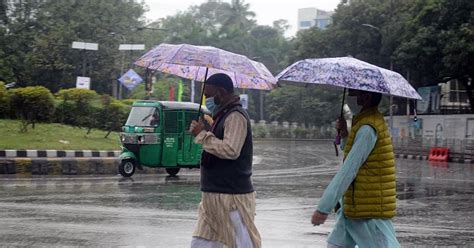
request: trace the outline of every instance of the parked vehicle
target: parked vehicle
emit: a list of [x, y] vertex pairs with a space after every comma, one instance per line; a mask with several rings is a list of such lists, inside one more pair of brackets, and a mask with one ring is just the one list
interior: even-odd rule
[[[199, 104], [188, 102], [156, 101], [150, 100], [141, 100], [134, 103], [126, 123], [120, 135], [122, 146], [122, 152], [120, 156], [121, 162], [118, 169], [121, 175], [125, 177], [129, 177], [133, 175], [136, 169], [143, 169], [143, 167], [160, 168], [165, 168], [169, 175], [177, 175], [181, 168], [199, 168], [200, 164], [202, 150], [202, 146], [194, 143], [192, 134], [188, 131], [191, 121], [197, 118], [199, 108]], [[204, 114], [211, 114], [203, 105], [201, 111]]]

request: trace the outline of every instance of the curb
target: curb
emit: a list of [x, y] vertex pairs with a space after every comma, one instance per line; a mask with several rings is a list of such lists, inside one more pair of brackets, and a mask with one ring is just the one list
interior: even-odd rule
[[61, 158], [79, 158], [83, 157], [90, 158], [88, 157], [100, 158], [104, 158], [119, 157], [121, 152], [120, 150], [114, 151], [105, 151], [83, 150], [0, 150], [0, 159], [3, 158], [52, 158], [56, 157]]
[[[115, 175], [119, 174], [118, 167], [120, 160], [114, 157], [102, 158], [61, 158], [57, 157], [55, 158], [20, 158], [4, 159], [0, 158], [0, 174], [14, 174], [22, 176], [37, 175]], [[161, 172], [161, 170], [152, 168], [145, 167], [144, 170], [138, 170], [134, 173], [141, 174], [156, 174]]]

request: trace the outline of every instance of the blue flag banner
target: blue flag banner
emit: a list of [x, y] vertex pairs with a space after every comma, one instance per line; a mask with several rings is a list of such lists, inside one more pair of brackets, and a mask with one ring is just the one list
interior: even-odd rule
[[129, 90], [131, 90], [134, 88], [144, 80], [132, 69], [129, 69], [125, 74], [121, 76], [118, 80], [121, 84]]

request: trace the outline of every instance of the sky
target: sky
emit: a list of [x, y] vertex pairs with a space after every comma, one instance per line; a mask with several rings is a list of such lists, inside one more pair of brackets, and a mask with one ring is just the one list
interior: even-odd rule
[[[288, 20], [290, 27], [286, 35], [288, 36], [292, 36], [296, 33], [297, 23], [297, 12], [299, 8], [314, 7], [323, 10], [331, 11], [335, 9], [341, 0], [245, 0], [245, 3], [250, 3], [250, 10], [256, 13], [256, 19], [258, 24], [263, 25], [272, 25], [273, 21], [280, 19], [284, 19]], [[149, 8], [149, 12], [145, 13], [148, 20], [156, 20], [167, 16], [176, 14], [179, 11], [186, 11], [190, 5], [200, 5], [208, 0], [145, 0], [145, 2]], [[229, 0], [223, 0], [226, 2], [232, 2]]]

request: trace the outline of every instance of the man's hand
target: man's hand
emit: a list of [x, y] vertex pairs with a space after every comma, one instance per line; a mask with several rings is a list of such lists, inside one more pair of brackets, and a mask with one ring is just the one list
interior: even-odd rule
[[211, 116], [210, 116], [206, 114], [204, 114], [203, 117], [205, 121], [210, 125], [208, 126], [212, 126], [214, 121]]
[[336, 129], [341, 136], [342, 138], [346, 138], [348, 135], [347, 123], [345, 119], [340, 117], [336, 120]]
[[313, 214], [311, 221], [312, 224], [314, 225], [318, 225], [323, 224], [326, 220], [328, 216], [329, 215], [320, 212], [316, 210]]
[[204, 130], [204, 123], [203, 125], [202, 121], [196, 122], [198, 121], [193, 120], [190, 125], [190, 127], [189, 131], [195, 136], [197, 136], [200, 132]]

